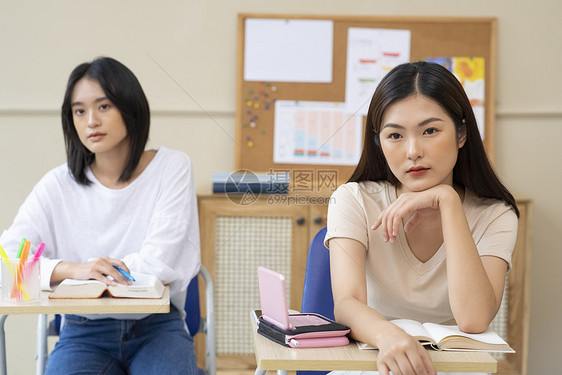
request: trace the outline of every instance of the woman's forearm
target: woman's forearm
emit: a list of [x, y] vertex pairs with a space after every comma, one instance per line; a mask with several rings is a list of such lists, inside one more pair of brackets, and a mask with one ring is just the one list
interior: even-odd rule
[[443, 232], [443, 239], [447, 253], [446, 257], [450, 304], [454, 316], [461, 330], [469, 332], [480, 332], [486, 329], [497, 312], [499, 304], [497, 297], [499, 291], [495, 291], [477, 249], [467, 222], [460, 197], [452, 190], [452, 194], [445, 194], [440, 203], [440, 208]]
[[53, 270], [50, 281], [52, 286], [53, 285], [57, 284], [67, 278], [72, 278], [72, 270], [75, 264], [76, 263], [62, 261], [57, 264]]
[[384, 335], [385, 329], [391, 323], [387, 320], [375, 310], [353, 297], [349, 296], [341, 299], [335, 303], [334, 313], [336, 321], [351, 328], [350, 334], [355, 339], [378, 347], [378, 343], [382, 335]]

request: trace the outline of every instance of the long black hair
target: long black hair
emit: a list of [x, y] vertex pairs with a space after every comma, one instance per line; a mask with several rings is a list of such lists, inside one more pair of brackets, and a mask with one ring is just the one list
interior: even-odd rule
[[487, 158], [470, 102], [462, 86], [456, 77], [445, 68], [438, 64], [426, 62], [415, 62], [400, 65], [391, 70], [379, 83], [372, 98], [368, 112], [365, 130], [364, 144], [360, 160], [348, 182], [375, 181], [387, 181], [395, 185], [399, 182], [390, 169], [380, 146], [379, 134], [382, 120], [386, 110], [391, 104], [417, 94], [430, 98], [440, 105], [452, 119], [458, 132], [461, 129], [466, 132], [466, 140], [463, 147], [459, 149], [457, 160], [453, 170], [453, 183], [468, 189], [481, 197], [503, 200], [514, 209], [518, 217], [519, 213], [514, 197], [499, 180]]
[[73, 120], [71, 104], [71, 97], [75, 86], [78, 81], [85, 77], [95, 80], [99, 83], [106, 96], [118, 109], [125, 124], [129, 141], [129, 154], [124, 168], [119, 178], [120, 182], [129, 180], [137, 167], [148, 139], [150, 124], [150, 112], [148, 102], [141, 86], [134, 74], [126, 66], [114, 59], [107, 57], [100, 57], [88, 63], [81, 64], [72, 71], [69, 77], [61, 111], [62, 125], [65, 142], [68, 166], [72, 175], [77, 182], [88, 186], [91, 182], [87, 177], [85, 172], [87, 167], [94, 161], [95, 155], [86, 148], [79, 139]]

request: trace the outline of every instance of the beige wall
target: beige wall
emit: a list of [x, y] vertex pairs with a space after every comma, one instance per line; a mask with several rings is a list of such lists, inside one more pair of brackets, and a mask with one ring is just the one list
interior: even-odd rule
[[[164, 2], [137, 0], [108, 1], [42, 0], [16, 1], [0, 0], [0, 214], [0, 230], [9, 226], [19, 206], [34, 184], [45, 172], [65, 160], [58, 112], [67, 76], [74, 65], [100, 55], [109, 55], [121, 60], [137, 74], [149, 98], [154, 113], [151, 143], [185, 150], [193, 159], [198, 191], [208, 190], [212, 172], [233, 170], [235, 91], [236, 16], [240, 12], [320, 14], [431, 16], [497, 16], [499, 25], [497, 77], [496, 165], [498, 172], [510, 188], [533, 199], [534, 205], [529, 374], [551, 374], [559, 372], [558, 359], [562, 334], [562, 298], [559, 290], [562, 283], [562, 253], [556, 234], [562, 230], [562, 201], [557, 199], [562, 189], [562, 153], [559, 142], [562, 137], [562, 29], [558, 26], [562, 5], [559, 0], [511, 1], [474, 0], [465, 2], [445, 0], [408, 1], [320, 0], [171, 0]], [[8, 365], [11, 374], [27, 374], [33, 371], [35, 317], [9, 317], [7, 323]]]

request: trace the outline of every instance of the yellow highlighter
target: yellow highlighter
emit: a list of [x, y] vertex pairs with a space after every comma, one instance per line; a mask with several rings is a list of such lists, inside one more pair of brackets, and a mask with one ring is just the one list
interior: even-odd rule
[[8, 259], [8, 257], [4, 250], [2, 246], [0, 244], [0, 256], [5, 259]]
[[17, 282], [13, 285], [11, 293], [11, 297], [15, 298], [18, 294], [22, 296], [24, 300], [28, 301], [30, 298], [27, 292], [25, 291], [23, 283], [22, 276], [24, 265], [29, 253], [31, 243], [25, 239], [22, 241], [22, 245], [20, 245], [20, 251], [18, 251], [19, 258], [19, 262], [17, 266], [16, 273], [20, 276], [16, 278]]

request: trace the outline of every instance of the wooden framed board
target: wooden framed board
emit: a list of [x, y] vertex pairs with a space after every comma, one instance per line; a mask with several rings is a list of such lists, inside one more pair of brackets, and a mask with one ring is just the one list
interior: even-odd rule
[[[410, 61], [415, 61], [438, 57], [473, 58], [483, 58], [484, 69], [483, 138], [488, 157], [493, 161], [494, 154], [495, 86], [497, 22], [496, 18], [461, 18], [405, 17], [338, 16], [239, 14], [238, 26], [236, 128], [236, 168], [257, 172], [301, 170], [313, 172], [331, 170], [337, 172], [337, 179], [339, 183], [345, 182], [354, 170], [355, 165], [345, 165], [309, 163], [275, 162], [273, 153], [275, 138], [275, 102], [280, 101], [314, 101], [330, 103], [343, 103], [346, 99], [346, 77], [348, 32], [350, 28], [365, 28], [399, 30], [410, 30]], [[257, 20], [329, 20], [333, 26], [333, 39], [332, 76], [330, 82], [303, 82], [256, 80], [245, 80], [245, 55], [246, 41], [249, 36], [246, 26], [248, 21]], [[330, 134], [335, 139], [339, 134]]]

